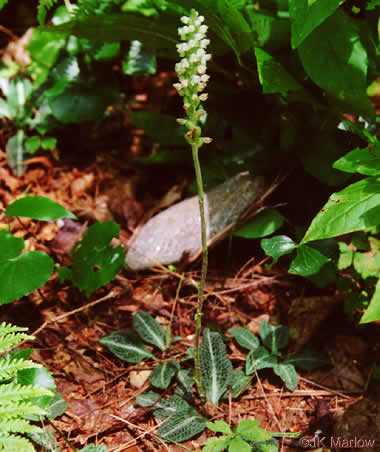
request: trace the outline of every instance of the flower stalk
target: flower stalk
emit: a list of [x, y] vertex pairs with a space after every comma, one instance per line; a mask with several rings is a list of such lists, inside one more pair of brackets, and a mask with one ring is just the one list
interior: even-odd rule
[[187, 129], [185, 138], [192, 148], [192, 154], [196, 177], [200, 213], [202, 250], [202, 264], [201, 275], [198, 288], [197, 308], [195, 318], [194, 352], [195, 370], [194, 378], [201, 398], [204, 398], [205, 394], [201, 378], [201, 374], [199, 354], [201, 330], [202, 326], [202, 312], [204, 296], [204, 289], [207, 275], [208, 255], [206, 225], [204, 203], [204, 190], [198, 152], [201, 146], [211, 142], [211, 138], [201, 136], [202, 132], [199, 123], [206, 113], [201, 102], [207, 100], [207, 94], [203, 92], [209, 79], [206, 73], [207, 67], [207, 62], [211, 59], [211, 55], [206, 53], [206, 49], [210, 42], [206, 37], [207, 26], [203, 24], [205, 18], [199, 15], [197, 11], [192, 9], [189, 16], [182, 16], [181, 21], [185, 25], [177, 30], [183, 42], [177, 45], [177, 50], [182, 60], [174, 66], [180, 80], [174, 86], [183, 99], [186, 118], [176, 119], [179, 123], [185, 125]]

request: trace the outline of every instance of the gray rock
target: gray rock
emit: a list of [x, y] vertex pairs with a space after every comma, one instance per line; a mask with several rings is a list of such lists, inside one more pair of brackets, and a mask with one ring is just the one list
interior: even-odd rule
[[[143, 226], [128, 250], [126, 258], [126, 265], [133, 270], [141, 270], [152, 267], [156, 264], [166, 265], [178, 262], [186, 251], [191, 256], [197, 253], [201, 248], [201, 230], [198, 198], [196, 196], [185, 200], [163, 211], [151, 219]], [[207, 240], [211, 239], [217, 234], [236, 221], [252, 202], [264, 192], [264, 180], [260, 177], [252, 179], [248, 172], [238, 174], [220, 185], [212, 189], [205, 194], [205, 213], [207, 229]]]

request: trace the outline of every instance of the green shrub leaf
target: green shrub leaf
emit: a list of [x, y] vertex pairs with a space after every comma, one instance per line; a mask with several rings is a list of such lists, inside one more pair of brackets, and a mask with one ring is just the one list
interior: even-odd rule
[[40, 196], [25, 196], [15, 201], [9, 205], [5, 212], [7, 216], [14, 216], [31, 218], [36, 220], [45, 221], [53, 221], [62, 218], [66, 218], [77, 219], [77, 217], [61, 205], [48, 198]]
[[[114, 221], [110, 221], [103, 223], [96, 223], [88, 228], [84, 236], [74, 247], [71, 251], [72, 260], [73, 262], [71, 278], [76, 287], [85, 291], [87, 296], [113, 279], [124, 264], [125, 260], [125, 251], [123, 246], [113, 247], [110, 242], [113, 238], [118, 236], [120, 232], [120, 228]], [[66, 276], [70, 276], [67, 272]]]
[[289, 269], [289, 273], [290, 273], [302, 276], [308, 276], [313, 275], [319, 272], [325, 264], [327, 264], [331, 259], [326, 256], [315, 249], [309, 246], [305, 245], [298, 246], [296, 258], [292, 262]]
[[259, 213], [247, 222], [240, 228], [238, 230], [234, 231], [233, 235], [246, 238], [258, 238], [263, 237], [269, 235], [273, 233], [282, 226], [284, 222], [284, 218], [277, 210], [273, 209], [266, 209]]
[[148, 351], [136, 334], [128, 331], [115, 331], [109, 335], [100, 339], [100, 343], [105, 346], [115, 355], [122, 360], [131, 363], [138, 363], [147, 358], [155, 359], [154, 355]]
[[301, 243], [305, 243], [310, 241], [337, 236], [375, 226], [379, 223], [380, 195], [380, 178], [369, 177], [350, 185], [341, 191], [331, 195], [329, 200], [313, 220]]
[[191, 438], [204, 430], [207, 420], [194, 411], [191, 415], [187, 412], [181, 412], [170, 417], [168, 421], [161, 425], [157, 432], [165, 441], [172, 442], [181, 442]]
[[362, 317], [361, 318], [360, 322], [361, 324], [375, 321], [380, 320], [380, 278], [377, 282], [376, 288], [374, 294], [366, 311]]
[[294, 391], [294, 390], [297, 386], [298, 382], [298, 378], [297, 373], [294, 366], [292, 364], [286, 363], [277, 363], [273, 368], [274, 372], [284, 381], [285, 385], [290, 391]]
[[272, 434], [257, 426], [261, 423], [257, 420], [251, 419], [253, 420], [246, 420], [240, 421], [236, 429], [236, 434], [247, 440], [252, 441], [256, 441], [258, 442], [270, 440], [272, 439]]
[[361, 41], [356, 25], [342, 11], [338, 10], [310, 34], [297, 49], [304, 68], [307, 73], [316, 84], [345, 105], [345, 111], [374, 117], [375, 113], [366, 93], [367, 83], [366, 79], [367, 69], [367, 53]]
[[267, 239], [261, 240], [261, 246], [267, 255], [271, 256], [275, 262], [283, 255], [288, 254], [294, 250], [298, 245], [290, 238], [284, 235], [280, 235]]
[[279, 355], [279, 350], [287, 347], [289, 340], [289, 331], [287, 327], [283, 325], [277, 326], [271, 325], [263, 320], [260, 324], [260, 335], [265, 345], [272, 350], [273, 355]]
[[228, 330], [233, 337], [234, 337], [240, 346], [249, 350], [255, 350], [259, 345], [259, 341], [258, 339], [252, 332], [245, 328], [231, 328]]
[[330, 363], [318, 354], [314, 352], [304, 350], [304, 351], [293, 354], [289, 356], [282, 364], [291, 364], [302, 369], [307, 370], [312, 370]]
[[175, 395], [167, 399], [160, 399], [153, 408], [153, 413], [157, 418], [161, 420], [174, 415], [185, 412], [191, 415], [197, 412], [187, 403], [187, 402], [177, 395]]
[[232, 365], [227, 356], [225, 345], [220, 334], [211, 332], [207, 329], [205, 329], [203, 335], [203, 341], [200, 347], [200, 364], [202, 371], [201, 376], [207, 399], [217, 405], [220, 398], [226, 390], [231, 379], [232, 371]]
[[296, 79], [291, 74], [286, 71], [284, 67], [269, 54], [262, 49], [255, 46], [255, 54], [257, 62], [257, 66], [260, 82], [262, 86], [264, 94], [278, 93], [285, 94], [290, 91], [298, 91], [303, 89], [302, 85], [298, 83]]
[[376, 144], [376, 146], [364, 148], [356, 148], [338, 160], [334, 163], [333, 167], [339, 170], [351, 173], [355, 173], [356, 172], [365, 175], [372, 176], [376, 176], [380, 175], [380, 144]]
[[[229, 385], [231, 388], [232, 396], [233, 398], [238, 396], [243, 388], [244, 386], [245, 388], [244, 393], [249, 387], [249, 385], [250, 377], [245, 374], [242, 370], [238, 369], [233, 371]], [[223, 396], [223, 398], [228, 398], [229, 396], [229, 390], [228, 388], [226, 392]]]
[[166, 347], [165, 340], [165, 334], [162, 328], [158, 322], [151, 316], [145, 312], [138, 312], [133, 318], [133, 324], [134, 328], [141, 338], [146, 342], [153, 345], [157, 346], [160, 350], [164, 351]]
[[220, 452], [226, 450], [232, 438], [232, 436], [223, 436], [218, 438], [216, 437], [209, 437], [205, 443], [202, 449], [202, 452]]
[[345, 1], [343, 0], [320, 0], [311, 2], [307, 0], [289, 0], [289, 10], [292, 21], [291, 30], [291, 41], [293, 49], [297, 48], [309, 34], [325, 20], [334, 13], [337, 8]]
[[228, 447], [229, 452], [251, 452], [252, 448], [249, 443], [248, 443], [239, 437], [235, 437], [230, 441], [229, 445], [229, 449]]
[[174, 360], [166, 361], [156, 366], [153, 370], [150, 379], [150, 383], [155, 387], [161, 389], [167, 389], [169, 386], [172, 379], [179, 369], [179, 363]]
[[266, 368], [273, 368], [277, 364], [277, 360], [276, 356], [272, 355], [265, 347], [260, 347], [255, 350], [249, 352], [247, 356], [245, 370], [247, 375], [253, 374], [256, 370], [260, 370]]
[[207, 428], [213, 431], [214, 432], [223, 433], [228, 435], [232, 435], [233, 433], [229, 425], [225, 422], [220, 420], [218, 420], [211, 422], [207, 422]]
[[21, 252], [24, 247], [24, 242], [21, 238], [17, 238], [5, 230], [0, 230], [0, 248], [2, 252], [0, 258], [0, 304], [5, 304], [18, 299], [29, 294], [47, 282], [53, 270], [54, 264], [53, 260], [45, 253], [38, 251], [31, 251], [21, 254]]

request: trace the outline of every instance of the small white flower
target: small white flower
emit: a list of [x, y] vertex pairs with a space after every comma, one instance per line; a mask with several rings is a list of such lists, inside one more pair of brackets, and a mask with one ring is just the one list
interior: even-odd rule
[[208, 39], [202, 39], [200, 42], [200, 46], [201, 48], [205, 48], [210, 44], [210, 40]]
[[199, 32], [203, 34], [205, 34], [207, 32], [208, 28], [206, 25], [201, 25], [199, 28]]
[[182, 16], [180, 20], [183, 22], [181, 23], [188, 24], [189, 24], [190, 20], [190, 18], [186, 16]]

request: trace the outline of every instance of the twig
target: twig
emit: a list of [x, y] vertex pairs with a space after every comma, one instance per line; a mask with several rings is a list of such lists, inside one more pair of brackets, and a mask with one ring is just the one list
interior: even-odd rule
[[258, 374], [257, 370], [255, 368], [255, 372], [258, 384], [266, 401], [271, 412], [280, 431], [281, 432], [283, 432], [283, 430], [279, 421], [270, 402], [269, 401], [265, 392]]

